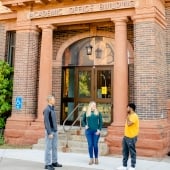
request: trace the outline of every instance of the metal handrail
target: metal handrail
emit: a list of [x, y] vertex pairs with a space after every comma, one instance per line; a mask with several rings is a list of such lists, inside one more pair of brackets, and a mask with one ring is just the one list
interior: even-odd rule
[[[68, 120], [74, 113], [79, 107], [83, 107], [83, 105], [82, 104], [78, 104], [73, 110], [66, 118], [63, 123], [63, 129], [66, 134], [66, 148], [68, 148], [68, 131], [69, 133], [75, 124], [80, 118], [84, 112], [85, 111], [81, 111], [81, 112], [71, 125], [71, 127], [70, 125], [68, 129], [65, 128], [65, 125]], [[81, 119], [80, 121], [80, 130], [81, 128]]]
[[63, 123], [63, 128], [65, 132], [66, 132], [72, 129], [72, 128], [78, 120], [82, 114], [83, 112], [80, 114], [79, 115], [74, 121], [71, 125], [70, 127], [69, 125], [69, 129], [66, 130], [65, 127], [65, 125], [67, 121], [74, 113], [79, 107], [83, 107], [83, 105], [82, 104], [78, 104], [73, 110], [66, 118]]

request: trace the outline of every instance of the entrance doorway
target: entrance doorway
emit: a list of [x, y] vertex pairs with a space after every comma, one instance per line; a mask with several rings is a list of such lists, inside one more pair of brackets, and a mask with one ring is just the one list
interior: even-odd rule
[[108, 67], [104, 66], [98, 66], [94, 67], [67, 67], [63, 68], [63, 86], [62, 107], [61, 122], [62, 124], [65, 119], [73, 110], [80, 103], [82, 107], [71, 116], [68, 122], [68, 124], [72, 124], [79, 114], [81, 114], [83, 109], [87, 107], [89, 102], [92, 101], [96, 101], [98, 110], [102, 113], [103, 117], [104, 125], [105, 127], [109, 125], [112, 121], [112, 103], [113, 99], [112, 98], [113, 94], [112, 79], [113, 79], [112, 74], [113, 67], [112, 66]]
[[[63, 58], [62, 77], [62, 81], [61, 112], [61, 125], [66, 118], [74, 109], [78, 105], [82, 106], [76, 110], [73, 115], [70, 116], [66, 124], [72, 124], [77, 117], [81, 114], [83, 109], [85, 111], [90, 101], [95, 101], [97, 105], [97, 109], [101, 112], [103, 117], [104, 127], [106, 127], [111, 124], [113, 118], [112, 114], [113, 92], [113, 67], [114, 55], [113, 44], [113, 39], [109, 38], [101, 37], [95, 37], [91, 38], [87, 38], [80, 40], [69, 47], [65, 50]], [[86, 54], [86, 46], [90, 44], [93, 48], [93, 51], [91, 55]]]

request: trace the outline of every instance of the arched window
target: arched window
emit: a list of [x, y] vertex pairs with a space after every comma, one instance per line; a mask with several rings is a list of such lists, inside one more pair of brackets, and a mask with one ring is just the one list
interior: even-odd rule
[[[82, 39], [76, 42], [67, 48], [66, 49], [64, 53], [63, 60], [63, 66], [84, 66], [103, 65], [110, 65], [114, 64], [114, 43], [113, 39], [104, 37], [96, 36], [98, 37], [94, 37], [86, 38]], [[89, 45], [93, 46], [92, 47], [92, 54], [90, 55], [87, 54], [87, 49], [85, 48]]]

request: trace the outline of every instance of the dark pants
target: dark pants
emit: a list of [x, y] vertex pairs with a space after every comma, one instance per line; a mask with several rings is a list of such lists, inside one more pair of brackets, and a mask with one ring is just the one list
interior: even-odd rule
[[94, 153], [95, 158], [98, 158], [98, 143], [100, 135], [96, 135], [96, 130], [92, 130], [88, 129], [85, 131], [85, 134], [87, 139], [88, 145], [88, 149], [90, 158], [93, 158], [93, 151]]
[[131, 157], [131, 167], [135, 168], [136, 162], [136, 147], [137, 137], [132, 138], [124, 137], [122, 142], [123, 152], [122, 150], [123, 158], [123, 166], [127, 167], [128, 157], [129, 159], [129, 153]]

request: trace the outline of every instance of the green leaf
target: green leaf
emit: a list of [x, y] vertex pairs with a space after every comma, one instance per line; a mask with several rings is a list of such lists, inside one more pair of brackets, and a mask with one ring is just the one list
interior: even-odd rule
[[9, 66], [9, 64], [7, 62], [0, 60], [0, 127], [4, 127], [5, 125], [6, 120], [9, 115], [10, 110], [11, 112], [12, 104], [12, 98], [13, 82], [12, 78], [13, 74], [13, 68]]

